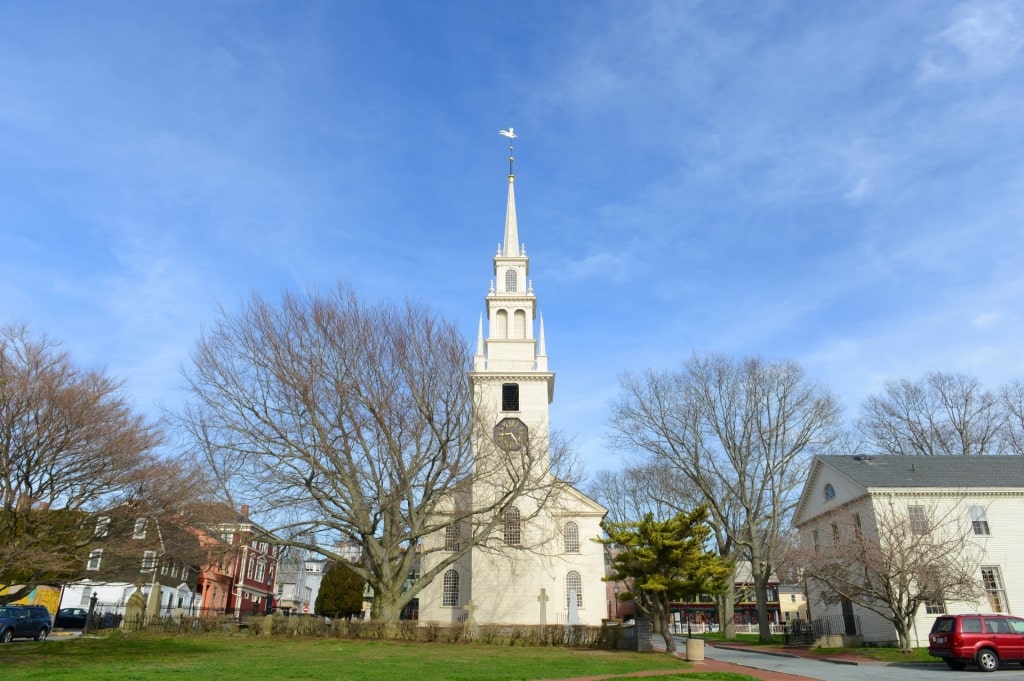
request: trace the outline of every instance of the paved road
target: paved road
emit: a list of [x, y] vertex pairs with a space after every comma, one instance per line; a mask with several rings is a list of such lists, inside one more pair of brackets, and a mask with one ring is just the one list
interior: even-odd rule
[[[954, 671], [944, 665], [926, 664], [904, 664], [896, 665], [874, 664], [847, 665], [796, 657], [785, 657], [754, 652], [705, 647], [705, 657], [749, 667], [764, 669], [826, 681], [889, 681], [896, 678], [902, 681], [938, 681], [968, 678], [978, 679], [978, 670], [972, 666], [962, 671]], [[1024, 668], [1015, 663], [1009, 663], [991, 676], [986, 676], [986, 681], [1024, 681]]]

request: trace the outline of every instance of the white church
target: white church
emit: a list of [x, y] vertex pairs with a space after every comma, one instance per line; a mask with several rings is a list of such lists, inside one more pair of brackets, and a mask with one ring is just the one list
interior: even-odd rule
[[[551, 624], [600, 625], [607, 612], [604, 546], [592, 540], [602, 535], [600, 525], [607, 509], [567, 484], [539, 503], [534, 497], [519, 498], [504, 512], [499, 540], [472, 549], [419, 593], [419, 621], [492, 623], [534, 625]], [[481, 319], [471, 379], [485, 426], [476, 438], [490, 438], [490, 442], [473, 444], [476, 455], [496, 446], [511, 454], [525, 446], [543, 447], [545, 452], [532, 463], [546, 469], [549, 440], [549, 407], [554, 395], [554, 374], [548, 367], [542, 318], [538, 321], [538, 305], [529, 276], [529, 258], [519, 240], [514, 189], [515, 177], [511, 157], [503, 240], [493, 260], [494, 279], [486, 296], [487, 334]], [[489, 496], [487, 488], [475, 484], [472, 494], [478, 504]], [[511, 130], [501, 133], [514, 138]]]

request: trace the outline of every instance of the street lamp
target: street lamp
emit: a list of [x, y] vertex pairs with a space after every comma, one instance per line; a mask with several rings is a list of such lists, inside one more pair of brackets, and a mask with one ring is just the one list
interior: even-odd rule
[[620, 591], [619, 587], [616, 583], [613, 587], [613, 591], [615, 604], [615, 619], [618, 619], [619, 615], [618, 614], [618, 596]]

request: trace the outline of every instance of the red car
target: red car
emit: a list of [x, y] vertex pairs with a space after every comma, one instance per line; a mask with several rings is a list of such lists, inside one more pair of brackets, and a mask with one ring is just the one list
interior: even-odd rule
[[967, 615], [945, 615], [937, 618], [929, 635], [929, 654], [943, 659], [950, 668], [960, 670], [970, 664], [976, 664], [982, 672], [992, 672], [999, 668], [1001, 662], [1019, 662], [1024, 664], [1024, 619], [1006, 615], [971, 614]]

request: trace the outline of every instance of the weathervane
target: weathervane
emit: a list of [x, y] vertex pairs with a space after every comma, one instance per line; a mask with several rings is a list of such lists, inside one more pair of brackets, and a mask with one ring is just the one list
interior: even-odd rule
[[510, 126], [507, 130], [499, 130], [499, 134], [500, 134], [510, 139], [510, 155], [509, 159], [510, 165], [510, 177], [514, 175], [513, 170], [513, 166], [514, 158], [512, 154], [513, 150], [512, 140], [514, 140], [517, 136], [514, 132], [514, 128]]

